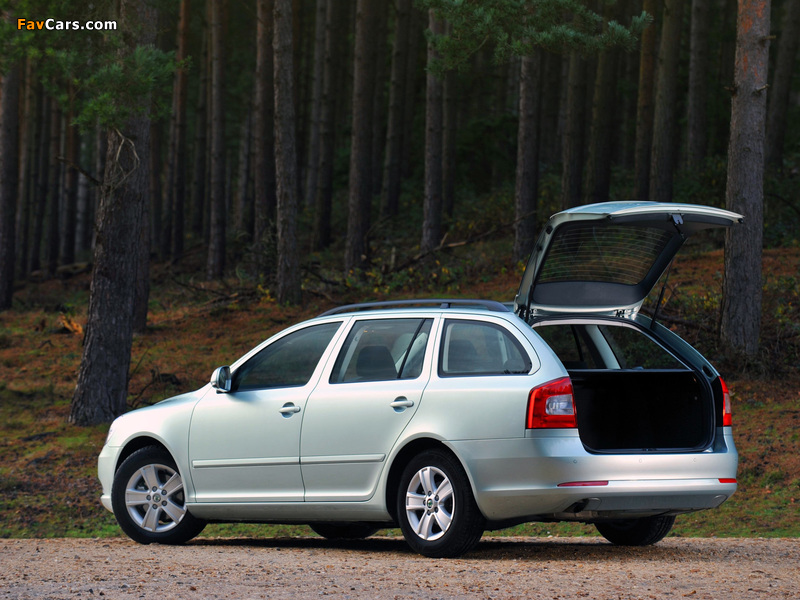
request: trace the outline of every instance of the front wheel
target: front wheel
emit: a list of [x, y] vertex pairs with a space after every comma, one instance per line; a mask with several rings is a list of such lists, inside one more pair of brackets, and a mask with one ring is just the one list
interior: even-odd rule
[[461, 465], [452, 455], [444, 451], [436, 449], [423, 452], [414, 458], [406, 467], [401, 477], [397, 502], [397, 514], [404, 537], [413, 550], [423, 555], [434, 558], [447, 558], [459, 556], [467, 552], [477, 544], [482, 534], [485, 522], [475, 501], [468, 478]]
[[655, 544], [664, 538], [670, 532], [675, 520], [675, 516], [657, 516], [637, 519], [624, 519], [594, 523], [600, 534], [613, 544], [628, 546], [643, 546]]
[[205, 522], [196, 518], [187, 511], [185, 503], [185, 493], [182, 478], [172, 457], [163, 449], [151, 446], [136, 451], [125, 460], [115, 474], [111, 495], [113, 512], [120, 526], [127, 535], [139, 543], [181, 544], [198, 535], [205, 526]]

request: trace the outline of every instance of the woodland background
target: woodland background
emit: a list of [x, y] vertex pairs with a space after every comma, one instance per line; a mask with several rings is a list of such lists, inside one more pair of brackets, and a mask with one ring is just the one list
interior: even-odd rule
[[[499, 261], [513, 272], [525, 260], [544, 220], [562, 208], [609, 200], [644, 199], [724, 206], [747, 214], [740, 233], [748, 260], [734, 264], [726, 258], [727, 301], [711, 333], [750, 364], [764, 354], [761, 328], [762, 248], [796, 247], [800, 236], [800, 202], [797, 197], [800, 114], [795, 73], [800, 32], [800, 0], [697, 0], [619, 0], [615, 2], [564, 0], [421, 1], [338, 0], [116, 1], [83, 6], [56, 0], [2, 2], [0, 127], [0, 310], [14, 308], [14, 287], [93, 270], [82, 361], [69, 419], [80, 424], [109, 421], [127, 408], [133, 332], [146, 332], [152, 265], [194, 269], [189, 285], [231, 281], [283, 304], [301, 304], [317, 293], [329, 298], [354, 287], [360, 299], [395, 292], [413, 294], [428, 291], [431, 278], [447, 278], [446, 256], [455, 248], [490, 239], [506, 239]], [[115, 32], [19, 30], [18, 19], [117, 20]], [[797, 319], [789, 316], [781, 339], [798, 340]], [[459, 276], [469, 279], [481, 269], [461, 263]], [[737, 119], [737, 99], [753, 105]], [[794, 278], [786, 297], [798, 295]], [[738, 301], [749, 313], [729, 308]]]

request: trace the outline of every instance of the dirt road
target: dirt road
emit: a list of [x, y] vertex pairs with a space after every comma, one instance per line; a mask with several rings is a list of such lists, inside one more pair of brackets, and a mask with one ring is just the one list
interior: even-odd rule
[[385, 599], [396, 598], [432, 599], [438, 598], [655, 599], [679, 598], [732, 600], [800, 598], [800, 539], [707, 539], [669, 538], [652, 547], [632, 549], [612, 546], [598, 538], [484, 538], [476, 550], [458, 560], [430, 560], [411, 553], [400, 538], [375, 538], [363, 542], [335, 544], [318, 538], [197, 540], [183, 547], [142, 546], [125, 539], [0, 540], [0, 600], [13, 599], [141, 598], [165, 600], [182, 598], [315, 598], [324, 597]]

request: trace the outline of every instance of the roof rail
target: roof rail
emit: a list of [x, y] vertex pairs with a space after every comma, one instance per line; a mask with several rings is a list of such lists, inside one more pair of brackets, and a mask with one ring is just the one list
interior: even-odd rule
[[509, 308], [499, 302], [491, 300], [473, 299], [410, 299], [406, 300], [385, 301], [351, 304], [338, 307], [326, 311], [319, 316], [326, 316], [348, 312], [353, 312], [365, 310], [376, 310], [384, 308], [405, 306], [438, 305], [438, 308], [445, 309], [455, 306], [479, 306], [493, 312], [510, 312]]

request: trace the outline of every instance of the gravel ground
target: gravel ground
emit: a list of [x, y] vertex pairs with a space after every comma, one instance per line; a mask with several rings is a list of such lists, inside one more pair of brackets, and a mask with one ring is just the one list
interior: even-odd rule
[[410, 553], [402, 539], [384, 537], [349, 543], [333, 543], [317, 538], [275, 539], [199, 539], [181, 547], [143, 546], [125, 539], [76, 539], [0, 540], [0, 599], [142, 598], [164, 600], [183, 598], [318, 598], [322, 596], [377, 599], [502, 598], [678, 599], [682, 598], [734, 600], [800, 598], [800, 539], [715, 539], [669, 538], [654, 546], [643, 548], [614, 547], [598, 538], [484, 538], [476, 549], [461, 559], [433, 560]]

